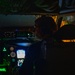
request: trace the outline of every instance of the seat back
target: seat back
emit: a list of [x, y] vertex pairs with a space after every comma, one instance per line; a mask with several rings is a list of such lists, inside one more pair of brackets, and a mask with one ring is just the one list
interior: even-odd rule
[[47, 49], [47, 53], [46, 56], [47, 54], [46, 58], [47, 56], [46, 63], [47, 63], [46, 66], [46, 73], [49, 73], [47, 75], [52, 73], [53, 71], [54, 74], [63, 75], [63, 74], [66, 75], [72, 72], [73, 74], [75, 71], [74, 72], [75, 62], [75, 43], [57, 43], [59, 44], [56, 43], [51, 46], [46, 47], [49, 49]]
[[68, 25], [65, 25], [58, 30], [55, 34], [54, 36], [57, 40], [68, 39], [74, 39], [75, 37], [75, 25], [70, 24], [66, 24]]

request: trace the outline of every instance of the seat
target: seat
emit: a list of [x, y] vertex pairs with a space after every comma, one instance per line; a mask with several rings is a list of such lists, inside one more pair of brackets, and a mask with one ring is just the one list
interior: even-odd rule
[[46, 67], [46, 73], [49, 73], [45, 75], [51, 75], [49, 74], [54, 75], [54, 74], [57, 75], [55, 74], [62, 75], [66, 75], [71, 74], [69, 75], [75, 74], [74, 67], [75, 69], [75, 60], [74, 62], [75, 58], [75, 42], [62, 42], [63, 39], [71, 39], [69, 40], [74, 39], [75, 39], [75, 25], [74, 25], [68, 24], [70, 25], [66, 25], [62, 27], [56, 32], [54, 37], [56, 38], [58, 42], [56, 42], [50, 45], [49, 43], [47, 46], [47, 50], [46, 54], [47, 52], [46, 56], [47, 54], [46, 58], [47, 56], [46, 64], [47, 62]]
[[[54, 75], [55, 74], [55, 75], [58, 74], [58, 75], [67, 75], [71, 73], [75, 73], [74, 68], [75, 67], [75, 43], [73, 42], [72, 44], [70, 41], [69, 43], [61, 42], [62, 43], [54, 44], [52, 45], [52, 47], [49, 46], [49, 47], [47, 47], [48, 49], [47, 50], [46, 70], [45, 71], [46, 71], [46, 73], [49, 73], [45, 75], [50, 75], [51, 74], [51, 75]], [[72, 74], [71, 74], [72, 75]]]
[[61, 39], [59, 40], [64, 39], [74, 39], [75, 37], [75, 25], [71, 24], [66, 24], [68, 25], [65, 25], [62, 27], [55, 33], [54, 37], [58, 40]]

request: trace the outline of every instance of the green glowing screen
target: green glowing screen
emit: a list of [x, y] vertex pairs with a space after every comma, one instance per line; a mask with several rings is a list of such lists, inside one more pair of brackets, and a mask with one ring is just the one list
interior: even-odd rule
[[0, 72], [6, 72], [6, 68], [0, 68]]

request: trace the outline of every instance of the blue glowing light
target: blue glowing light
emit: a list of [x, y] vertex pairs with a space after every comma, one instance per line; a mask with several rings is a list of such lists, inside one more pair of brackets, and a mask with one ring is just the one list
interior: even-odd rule
[[30, 46], [32, 44], [30, 43], [17, 43], [17, 45], [22, 46]]

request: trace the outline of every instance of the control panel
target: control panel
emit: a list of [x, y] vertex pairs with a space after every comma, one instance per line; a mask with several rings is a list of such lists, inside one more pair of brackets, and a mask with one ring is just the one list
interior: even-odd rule
[[[9, 73], [13, 74], [12, 75], [21, 67], [25, 59], [26, 55], [27, 52], [30, 45], [35, 42], [34, 40], [35, 36], [32, 31], [32, 30], [29, 29], [34, 27], [17, 27], [19, 28], [15, 27], [3, 27], [5, 28], [1, 28], [0, 31], [0, 59], [1, 57], [0, 64], [0, 71], [1, 75], [6, 75], [7, 72], [7, 75], [11, 75]], [[15, 72], [14, 71], [15, 69]]]

